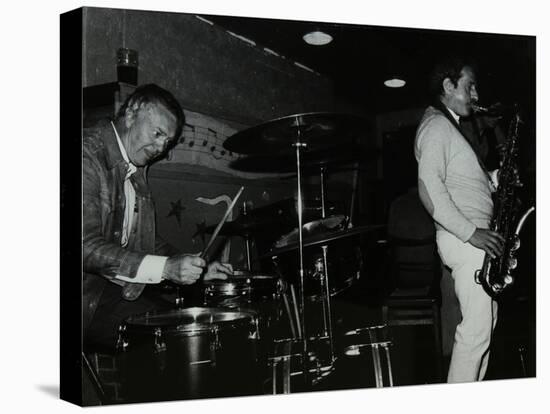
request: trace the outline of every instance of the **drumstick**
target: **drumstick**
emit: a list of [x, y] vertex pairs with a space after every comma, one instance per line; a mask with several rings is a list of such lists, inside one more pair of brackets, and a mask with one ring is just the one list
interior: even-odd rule
[[200, 257], [204, 259], [207, 253], [213, 242], [216, 238], [223, 225], [227, 219], [229, 215], [236, 203], [241, 194], [244, 189], [244, 186], [241, 187], [231, 203], [228, 207], [223, 217], [215, 229], [207, 245], [201, 254]]

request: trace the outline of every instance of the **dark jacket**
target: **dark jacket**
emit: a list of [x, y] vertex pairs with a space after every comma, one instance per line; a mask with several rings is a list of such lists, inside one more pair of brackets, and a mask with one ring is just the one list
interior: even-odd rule
[[174, 254], [174, 250], [156, 237], [154, 203], [146, 179], [144, 168], [139, 168], [131, 178], [136, 194], [136, 207], [128, 245], [124, 248], [120, 246], [125, 205], [124, 186], [124, 179], [127, 169], [127, 164], [123, 159], [112, 126], [108, 121], [95, 128], [84, 130], [83, 139], [83, 224], [83, 317], [84, 329], [88, 326], [93, 316], [104, 288], [110, 282], [121, 286], [121, 296], [126, 300], [134, 300], [139, 297], [145, 286], [137, 283], [129, 283], [114, 279], [115, 274], [131, 278], [135, 277], [140, 264], [146, 254]]

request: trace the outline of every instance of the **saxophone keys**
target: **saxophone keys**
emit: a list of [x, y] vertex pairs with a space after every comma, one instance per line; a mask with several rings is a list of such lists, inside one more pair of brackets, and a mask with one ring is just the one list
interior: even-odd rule
[[507, 261], [507, 265], [508, 269], [512, 269], [512, 270], [516, 268], [518, 264], [518, 262], [517, 258], [512, 256], [513, 257], [509, 257]]
[[514, 236], [511, 247], [510, 248], [511, 251], [515, 251], [518, 250], [521, 244], [519, 237], [516, 235], [514, 235]]
[[504, 280], [505, 285], [509, 285], [513, 283], [514, 281], [514, 279], [512, 275], [511, 274], [507, 274], [504, 278], [503, 282]]

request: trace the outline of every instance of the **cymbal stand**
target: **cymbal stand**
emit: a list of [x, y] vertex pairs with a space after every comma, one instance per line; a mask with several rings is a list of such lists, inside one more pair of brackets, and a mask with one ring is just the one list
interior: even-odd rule
[[359, 161], [354, 164], [354, 172], [351, 197], [349, 218], [346, 229], [350, 229], [353, 228], [354, 214], [354, 209], [356, 201], [358, 188], [359, 168]]
[[322, 219], [326, 218], [326, 210], [325, 197], [326, 199], [325, 190], [325, 170], [324, 166], [320, 166], [320, 176], [321, 196], [321, 207]]
[[[324, 323], [324, 334], [329, 338], [331, 362], [335, 361], [333, 341], [332, 320], [331, 301], [329, 281], [327, 253], [328, 245], [321, 246], [323, 253], [323, 271], [321, 275], [322, 295], [323, 299], [322, 303]], [[322, 219], [326, 218], [326, 196], [325, 167], [321, 165], [320, 170], [321, 201], [322, 212]]]
[[[335, 362], [334, 346], [333, 341], [332, 318], [331, 299], [329, 283], [329, 279], [328, 262], [327, 255], [328, 245], [321, 246], [323, 252], [324, 276], [324, 299], [326, 303], [327, 312], [325, 324], [328, 325], [328, 334], [330, 349], [331, 362]], [[325, 303], [323, 303], [323, 308], [325, 308]]]
[[304, 286], [304, 269], [303, 246], [303, 205], [302, 194], [301, 171], [300, 159], [301, 149], [307, 147], [307, 143], [300, 141], [301, 137], [299, 116], [296, 120], [298, 124], [297, 135], [297, 140], [293, 145], [296, 151], [297, 181], [297, 200], [298, 222], [299, 248], [299, 258], [300, 266], [299, 270], [300, 282], [300, 301], [301, 313], [299, 322], [301, 325], [301, 336], [303, 348], [304, 364], [304, 378], [307, 378], [308, 371], [307, 364], [307, 337], [305, 321], [305, 309]]
[[[245, 241], [246, 256], [247, 266], [247, 270], [250, 271], [252, 270], [251, 267], [250, 242], [250, 234], [247, 232], [244, 237]], [[242, 212], [243, 216], [247, 216], [247, 205], [245, 200], [243, 203]]]

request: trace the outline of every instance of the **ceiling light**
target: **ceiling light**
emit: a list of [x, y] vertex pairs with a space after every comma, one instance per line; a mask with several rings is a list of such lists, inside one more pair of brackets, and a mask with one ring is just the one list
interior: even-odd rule
[[307, 43], [311, 45], [315, 45], [317, 46], [329, 44], [333, 39], [332, 36], [324, 32], [320, 31], [313, 31], [308, 33], [303, 36], [303, 40]]
[[384, 85], [391, 88], [398, 88], [403, 87], [406, 83], [403, 79], [397, 78], [393, 78], [385, 81], [384, 80]]

